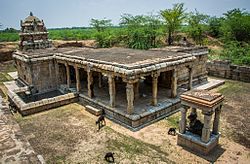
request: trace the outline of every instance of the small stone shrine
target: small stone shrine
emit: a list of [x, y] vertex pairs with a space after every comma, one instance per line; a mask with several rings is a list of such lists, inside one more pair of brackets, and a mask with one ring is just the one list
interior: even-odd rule
[[[220, 116], [222, 105], [224, 98], [224, 96], [219, 93], [213, 93], [208, 91], [202, 90], [193, 90], [186, 92], [181, 95], [181, 104], [184, 106], [181, 110], [181, 118], [179, 126], [179, 131], [177, 140], [177, 144], [191, 149], [197, 151], [202, 154], [208, 154], [218, 143], [220, 135], [218, 131], [219, 129], [219, 124]], [[197, 114], [196, 112], [197, 108], [201, 110], [204, 117], [204, 124], [197, 119]], [[188, 117], [189, 121], [189, 126], [187, 126], [186, 116], [188, 109], [191, 109], [191, 113]], [[214, 113], [214, 119], [212, 129], [211, 126], [211, 121]]]

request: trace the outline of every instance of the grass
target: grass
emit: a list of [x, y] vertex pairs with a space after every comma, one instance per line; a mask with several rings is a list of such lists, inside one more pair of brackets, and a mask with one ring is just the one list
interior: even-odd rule
[[167, 121], [170, 126], [173, 127], [178, 128], [179, 124], [180, 115], [178, 113], [176, 114], [175, 114], [166, 118]]

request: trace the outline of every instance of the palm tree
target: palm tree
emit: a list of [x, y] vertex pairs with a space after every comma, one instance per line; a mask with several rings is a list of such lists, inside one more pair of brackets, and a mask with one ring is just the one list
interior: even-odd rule
[[184, 3], [176, 3], [178, 4], [174, 4], [172, 9], [168, 9], [160, 11], [161, 15], [164, 19], [166, 22], [166, 26], [168, 33], [168, 38], [167, 40], [169, 45], [171, 45], [173, 41], [173, 35], [175, 31], [179, 28], [180, 28], [181, 25], [186, 16], [185, 15]]

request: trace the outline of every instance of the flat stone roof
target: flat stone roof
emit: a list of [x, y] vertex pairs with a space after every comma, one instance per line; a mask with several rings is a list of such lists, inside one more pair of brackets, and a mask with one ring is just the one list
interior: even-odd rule
[[224, 100], [224, 96], [220, 93], [216, 93], [204, 90], [200, 90], [194, 89], [195, 90], [191, 90], [184, 93], [180, 96], [182, 102], [187, 102], [191, 104], [198, 104], [202, 106], [211, 107], [211, 108], [222, 102]]
[[140, 64], [153, 63], [161, 61], [167, 59], [169, 61], [173, 60], [174, 61], [188, 57], [193, 56], [188, 52], [184, 52], [187, 51], [183, 49], [183, 51], [177, 51], [175, 48], [172, 52], [170, 49], [161, 49], [143, 50], [139, 50], [124, 48], [102, 48], [98, 49], [90, 48], [84, 48], [69, 47], [65, 48], [56, 48], [40, 49], [28, 51], [19, 51], [18, 54], [24, 54], [27, 58], [40, 57], [47, 56], [60, 53], [61, 55], [65, 55], [68, 57], [73, 56], [71, 57], [76, 57], [84, 60], [88, 59], [89, 60], [103, 61], [118, 64], [135, 65]]

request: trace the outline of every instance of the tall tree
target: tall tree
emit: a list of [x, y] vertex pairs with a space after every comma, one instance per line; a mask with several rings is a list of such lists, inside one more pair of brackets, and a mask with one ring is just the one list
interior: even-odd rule
[[105, 28], [112, 26], [111, 20], [109, 19], [105, 19], [105, 18], [101, 20], [95, 19], [91, 19], [90, 24], [90, 26], [94, 27], [98, 32], [104, 31]]
[[224, 37], [225, 40], [227, 41], [234, 40], [242, 42], [250, 42], [250, 13], [240, 9], [234, 9], [232, 10], [231, 10], [226, 13], [224, 13], [224, 17], [225, 16], [223, 21], [221, 30], [222, 30]]
[[166, 23], [166, 26], [168, 33], [167, 41], [170, 46], [173, 42], [173, 35], [177, 29], [179, 29], [181, 25], [185, 18], [185, 14], [184, 3], [176, 3], [178, 4], [174, 4], [172, 9], [168, 9], [160, 11], [160, 12]]
[[195, 12], [193, 12], [189, 13], [188, 20], [188, 27], [189, 25], [188, 32], [189, 34], [196, 43], [197, 44], [201, 45], [203, 44], [203, 40], [205, 36], [205, 33], [208, 27], [208, 22], [209, 16], [198, 12], [196, 9]]

